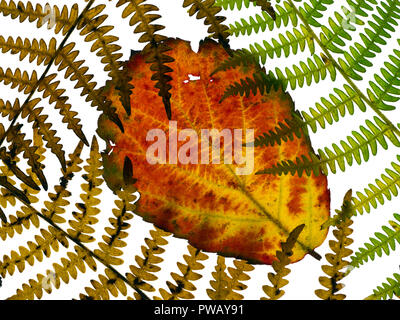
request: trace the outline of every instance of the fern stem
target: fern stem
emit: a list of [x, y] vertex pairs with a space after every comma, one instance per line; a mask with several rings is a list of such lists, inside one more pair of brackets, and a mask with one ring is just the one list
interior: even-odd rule
[[312, 36], [312, 37], [318, 44], [324, 52], [329, 61], [341, 74], [344, 78], [349, 84], [356, 92], [371, 108], [383, 121], [385, 121], [388, 126], [395, 132], [398, 137], [400, 137], [400, 130], [380, 111], [373, 103], [357, 86], [353, 81], [342, 68], [333, 57], [330, 52], [315, 33], [304, 17], [293, 2], [292, 0], [287, 0], [292, 7], [295, 12], [304, 24], [305, 26]]
[[70, 28], [51, 59], [45, 69], [43, 73], [39, 79], [34, 85], [25, 101], [21, 107], [16, 113], [8, 128], [0, 139], [0, 146], [2, 145], [5, 139], [15, 124], [19, 116], [22, 112], [31, 99], [35, 92], [47, 75], [56, 58], [64, 47], [67, 41], [80, 22], [83, 18], [86, 13], [94, 3], [94, 0], [90, 0], [88, 4], [87, 4], [85, 8]]

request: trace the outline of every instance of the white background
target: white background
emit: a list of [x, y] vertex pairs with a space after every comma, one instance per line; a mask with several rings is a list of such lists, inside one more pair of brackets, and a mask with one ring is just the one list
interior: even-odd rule
[[[332, 201], [331, 212], [340, 207], [344, 193], [351, 187], [354, 191], [361, 191], [376, 179], [396, 159], [397, 149], [391, 145], [387, 151], [379, 147], [377, 155], [360, 166], [356, 164], [344, 173], [331, 174], [328, 178]], [[384, 281], [395, 272], [399, 272], [399, 251], [397, 250], [389, 257], [385, 256], [355, 270], [344, 280], [346, 287], [341, 291], [351, 299], [361, 299], [371, 294], [373, 289]], [[158, 6], [162, 17], [158, 22], [167, 27], [162, 34], [191, 41], [193, 49], [197, 50], [199, 41], [207, 36], [207, 30], [202, 21], [189, 17], [180, 0], [153, 0], [149, 2]], [[317, 278], [322, 275], [321, 264], [326, 263], [325, 259], [318, 261], [307, 255], [303, 260], [290, 266], [292, 271], [288, 277], [289, 283], [285, 288], [286, 293], [282, 299], [315, 299], [314, 290], [321, 288]], [[387, 222], [397, 210], [400, 199], [395, 199], [369, 213], [355, 218], [352, 250], [357, 249]], [[311, 136], [314, 149], [328, 146], [345, 138], [375, 114], [369, 110], [363, 113], [356, 109], [355, 114]], [[129, 59], [130, 49], [139, 50], [144, 46], [138, 43], [139, 35], [134, 35], [127, 19], [121, 19], [122, 8], [115, 8], [116, 1], [95, 1], [95, 4], [103, 3], [107, 4], [106, 13], [110, 16], [104, 24], [116, 26], [112, 33], [120, 38], [119, 44], [124, 55], [123, 59]], [[3, 281], [3, 286], [0, 290], [0, 298], [7, 298], [31, 278], [36, 279], [36, 273], [45, 274], [54, 262], [58, 263], [68, 250], [62, 248], [40, 263], [36, 261], [33, 267], [27, 265], [25, 272], [21, 274], [17, 271], [12, 277], [8, 275]], [[99, 113], [89, 106], [80, 95], [80, 91], [73, 89], [74, 83], [63, 79], [63, 74], [59, 74], [60, 86], [66, 89], [69, 101], [82, 119], [83, 129], [89, 141], [95, 133]], [[8, 36], [49, 40], [52, 36], [60, 43], [63, 36], [43, 27], [38, 30], [35, 25], [27, 21], [21, 23], [8, 17], [0, 16], [1, 35], [7, 39]], [[298, 110], [307, 110], [323, 97], [327, 98], [335, 87], [341, 88], [344, 83], [339, 75], [334, 83], [328, 79], [309, 88], [298, 89], [291, 93]], [[158, 280], [151, 284], [155, 287], [167, 288], [165, 282], [171, 280], [170, 272], [179, 272], [175, 262], [182, 261], [182, 256], [186, 251], [187, 241], [169, 237]], [[117, 268], [122, 273], [128, 272], [128, 264], [133, 264], [135, 255], [140, 253], [140, 246], [152, 227], [136, 216], [132, 222], [128, 244], [124, 251], [125, 264]], [[90, 52], [90, 48], [75, 31], [69, 41], [75, 41], [80, 52], [79, 59], [83, 59], [98, 83], [102, 86], [107, 78], [99, 59], [96, 55]], [[63, 283], [60, 289], [54, 291], [52, 295], [45, 294], [44, 299], [65, 299], [78, 298], [91, 279], [97, 278], [97, 274], [90, 271], [67, 284]], [[75, 136], [61, 122], [59, 114], [46, 99], [41, 103], [62, 140], [67, 155], [72, 152], [77, 142]], [[263, 294], [261, 286], [269, 283], [267, 274], [273, 269], [269, 266], [257, 266], [247, 283], [249, 287], [243, 294], [246, 299], [259, 299]], [[396, 39], [400, 37], [400, 33], [398, 28], [381, 54], [373, 60], [374, 65], [364, 76], [364, 80], [356, 84], [364, 91], [377, 72], [394, 48], [398, 46]], [[99, 240], [111, 214], [115, 197], [107, 188], [103, 188], [101, 210], [95, 236]], [[31, 71], [36, 70], [39, 76], [44, 70], [43, 66], [29, 63], [27, 59], [20, 63], [18, 57], [8, 53], [1, 55], [1, 68], [7, 68]], [[195, 293], [197, 299], [207, 299], [206, 291], [216, 260], [216, 254], [208, 254], [209, 258], [205, 263], [205, 269], [201, 271], [203, 278], [195, 283], [198, 289]], [[38, 230], [31, 229], [0, 244], [0, 257], [33, 239]], [[281, 28], [272, 32], [267, 31], [250, 37], [244, 36], [231, 38], [231, 45], [234, 49], [245, 47], [255, 41], [267, 40], [277, 35], [276, 31], [284, 32], [287, 28]], [[45, 174], [49, 181], [49, 191], [53, 191], [52, 187], [57, 183], [60, 176], [59, 164], [54, 155], [47, 153]], [[308, 57], [311, 54], [307, 51], [288, 58], [267, 60], [266, 69], [289, 67]], [[26, 96], [0, 83], [0, 99], [13, 101], [18, 96], [22, 101]], [[234, 11], [222, 12], [231, 23], [241, 17], [260, 12], [260, 9], [251, 7], [240, 12]], [[69, 200], [73, 204], [79, 201], [80, 185], [83, 181], [78, 176], [70, 186], [73, 195]], [[328, 240], [333, 238], [331, 229], [328, 238], [316, 251], [323, 256], [329, 251]], [[395, 123], [400, 122], [397, 110], [385, 113]], [[40, 209], [42, 201], [47, 200], [47, 193], [42, 191], [35, 207]], [[51, 4], [72, 6], [72, 1], [52, 1]], [[75, 207], [70, 205], [65, 216], [69, 220]], [[336, 11], [347, 2], [339, 0], [334, 5]], [[334, 10], [330, 9], [320, 21], [327, 21], [328, 15], [333, 15]], [[14, 214], [16, 208], [8, 208], [4, 211], [8, 214]], [[360, 28], [352, 34], [357, 41]], [[79, 0], [79, 9], [83, 9], [85, 2]], [[83, 154], [83, 159], [88, 157], [88, 147]], [[228, 266], [232, 264], [232, 259], [226, 259]], [[44, 5], [45, 1], [32, 1], [32, 3], [40, 3]], [[42, 221], [41, 228], [47, 228], [46, 223]], [[58, 72], [54, 66], [49, 73]], [[102, 149], [104, 147], [103, 141], [99, 140]], [[99, 264], [99, 272], [104, 268]], [[29, 132], [28, 125], [25, 132]]]

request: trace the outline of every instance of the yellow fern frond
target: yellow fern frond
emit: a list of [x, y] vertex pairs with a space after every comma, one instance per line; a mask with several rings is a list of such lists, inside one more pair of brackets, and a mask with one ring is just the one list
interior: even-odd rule
[[290, 264], [290, 256], [292, 256], [292, 251], [295, 245], [300, 234], [306, 225], [302, 224], [291, 231], [286, 242], [281, 242], [281, 252], [279, 249], [276, 253], [277, 260], [272, 263], [272, 266], [275, 272], [276, 273], [269, 273], [268, 277], [272, 285], [271, 287], [267, 285], [263, 286], [263, 291], [267, 294], [268, 298], [261, 297], [261, 300], [278, 300], [283, 296], [285, 292], [282, 287], [286, 286], [289, 282], [285, 277], [290, 273], [290, 269], [286, 267]]
[[334, 253], [326, 253], [326, 259], [330, 265], [323, 265], [322, 269], [328, 277], [323, 276], [319, 278], [319, 282], [327, 289], [319, 289], [314, 292], [320, 298], [326, 300], [343, 300], [346, 296], [343, 294], [336, 294], [345, 286], [339, 282], [348, 274], [343, 269], [347, 267], [351, 262], [343, 259], [353, 254], [352, 250], [348, 248], [353, 242], [353, 241], [350, 237], [353, 231], [349, 226], [354, 222], [351, 219], [354, 213], [353, 205], [351, 201], [352, 197], [352, 191], [351, 189], [346, 193], [341, 210], [335, 210], [340, 216], [340, 221], [333, 233], [337, 241], [333, 240], [329, 240], [329, 245], [333, 252]]
[[110, 269], [106, 269], [105, 274], [98, 277], [99, 281], [91, 280], [92, 287], [86, 287], [85, 290], [88, 295], [80, 294], [80, 299], [85, 300], [110, 300], [110, 294], [116, 298], [120, 292], [123, 296], [127, 296], [127, 289], [126, 285], [123, 280], [120, 279], [117, 274]]
[[44, 201], [44, 207], [41, 211], [43, 216], [49, 219], [55, 223], [64, 223], [65, 219], [61, 216], [65, 211], [64, 207], [68, 206], [69, 202], [66, 198], [70, 197], [71, 193], [67, 190], [68, 184], [72, 179], [76, 173], [81, 171], [81, 167], [79, 165], [83, 162], [80, 156], [81, 152], [83, 148], [83, 143], [80, 141], [74, 151], [69, 157], [70, 159], [66, 165], [66, 169], [63, 173], [60, 184], [54, 187], [55, 193], [48, 192], [48, 195], [51, 201]]
[[48, 231], [44, 229], [40, 229], [41, 235], [35, 235], [35, 242], [31, 241], [28, 242], [26, 247], [20, 246], [19, 249], [19, 253], [13, 250], [9, 255], [5, 255], [0, 263], [0, 275], [4, 278], [8, 274], [12, 275], [14, 274], [16, 267], [20, 273], [24, 271], [27, 261], [30, 266], [34, 265], [35, 259], [39, 261], [43, 261], [43, 255], [49, 257], [52, 249], [57, 252], [59, 248], [59, 243], [65, 247], [68, 247], [68, 241], [64, 234], [55, 228], [50, 226]]
[[226, 270], [225, 258], [219, 255], [217, 259], [217, 264], [213, 273], [212, 271], [213, 280], [210, 281], [211, 289], [207, 289], [207, 295], [213, 300], [224, 300], [228, 296], [230, 292], [229, 287], [229, 283], [231, 279], [225, 270]]
[[117, 195], [120, 199], [115, 201], [117, 208], [113, 210], [114, 218], [110, 218], [109, 221], [112, 227], [106, 227], [105, 230], [108, 235], [103, 235], [103, 242], [99, 243], [99, 249], [94, 250], [94, 253], [109, 265], [119, 265], [123, 263], [123, 259], [119, 258], [123, 253], [119, 248], [122, 248], [126, 246], [126, 242], [122, 240], [128, 236], [128, 234], [125, 230], [130, 228], [128, 221], [132, 219], [135, 206], [132, 202], [136, 201], [136, 195], [133, 194], [136, 190], [132, 185], [121, 191], [117, 191]]
[[96, 206], [101, 202], [97, 197], [102, 191], [100, 187], [104, 181], [101, 177], [103, 172], [101, 168], [102, 164], [101, 160], [101, 156], [99, 152], [99, 146], [96, 137], [94, 136], [92, 141], [89, 159], [87, 161], [88, 165], [83, 168], [88, 173], [82, 176], [87, 182], [81, 185], [83, 192], [80, 196], [84, 203], [77, 203], [76, 206], [81, 212], [73, 212], [74, 220], [70, 220], [69, 225], [73, 228], [67, 230], [68, 234], [73, 238], [83, 243], [91, 242], [95, 240], [91, 235], [95, 230], [91, 227], [98, 222], [98, 220], [95, 216], [101, 211]]
[[174, 273], [170, 273], [176, 284], [174, 284], [167, 280], [167, 285], [170, 291], [170, 293], [163, 289], [160, 289], [160, 294], [164, 300], [192, 299], [194, 298], [193, 294], [189, 291], [194, 291], [197, 289], [193, 283], [195, 281], [201, 279], [202, 275], [194, 271], [204, 269], [204, 265], [200, 262], [208, 259], [208, 256], [204, 253], [188, 244], [188, 250], [190, 255], [184, 255], [183, 257], [186, 263], [177, 262], [178, 267], [181, 272], [181, 275]]
[[228, 284], [229, 293], [226, 297], [226, 300], [241, 300], [245, 297], [236, 291], [241, 291], [246, 289], [248, 287], [242, 282], [249, 280], [250, 276], [246, 273], [253, 271], [254, 267], [243, 260], [234, 260], [234, 268], [228, 266], [228, 271], [232, 280]]
[[[136, 255], [135, 260], [138, 266], [132, 265], [129, 267], [131, 272], [126, 274], [127, 279], [134, 284], [139, 288], [144, 291], [151, 292], [155, 291], [154, 287], [147, 282], [157, 280], [157, 276], [154, 274], [162, 270], [156, 265], [160, 263], [164, 260], [159, 256], [165, 251], [162, 247], [168, 244], [168, 242], [165, 238], [171, 234], [167, 233], [160, 229], [156, 228], [150, 231], [151, 239], [145, 238], [146, 246], [142, 246], [141, 249], [143, 257]], [[140, 296], [135, 295], [136, 298], [140, 298]]]
[[68, 285], [70, 277], [77, 279], [78, 271], [84, 273], [86, 270], [85, 264], [92, 270], [96, 272], [97, 266], [95, 261], [88, 250], [85, 250], [78, 246], [75, 246], [75, 252], [68, 252], [67, 254], [68, 258], [61, 258], [60, 264], [53, 264], [53, 270], [48, 270], [46, 276], [39, 274], [36, 276], [36, 280], [31, 279], [28, 284], [23, 284], [21, 289], [17, 290], [16, 294], [8, 298], [11, 300], [33, 300], [35, 297], [41, 299], [44, 291], [51, 294], [53, 286], [57, 289], [60, 288], [61, 282], [62, 281]]

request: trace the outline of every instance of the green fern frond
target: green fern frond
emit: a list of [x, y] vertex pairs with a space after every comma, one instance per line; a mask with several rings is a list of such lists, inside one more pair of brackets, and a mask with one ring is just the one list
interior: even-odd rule
[[386, 2], [382, 1], [380, 6], [376, 8], [378, 13], [371, 16], [373, 21], [369, 21], [370, 28], [365, 28], [364, 33], [359, 34], [363, 43], [356, 43], [344, 52], [344, 59], [339, 58], [338, 62], [341, 67], [348, 76], [355, 80], [362, 80], [360, 73], [366, 73], [366, 67], [372, 67], [373, 63], [369, 60], [375, 57], [377, 53], [381, 52], [381, 46], [386, 44], [386, 39], [391, 37], [389, 32], [395, 32], [398, 25], [397, 20], [400, 20], [400, 8], [397, 0], [387, 0]]
[[389, 255], [391, 250], [395, 250], [396, 242], [400, 244], [400, 214], [394, 214], [394, 218], [398, 221], [389, 221], [391, 228], [387, 226], [383, 226], [382, 229], [385, 233], [378, 232], [374, 233], [375, 238], [369, 237], [370, 242], [364, 244], [364, 247], [358, 249], [351, 258], [351, 266], [358, 267], [363, 264], [369, 260], [374, 260], [376, 256], [381, 257], [384, 252], [387, 255]]
[[171, 95], [170, 90], [172, 87], [170, 81], [173, 79], [167, 74], [173, 71], [167, 64], [174, 61], [174, 59], [165, 53], [172, 49], [165, 44], [168, 37], [158, 34], [159, 31], [164, 29], [166, 27], [153, 23], [162, 16], [154, 13], [159, 10], [156, 6], [144, 3], [147, 0], [118, 0], [117, 7], [128, 4], [124, 9], [122, 16], [125, 18], [132, 15], [129, 22], [131, 26], [137, 25], [134, 31], [136, 33], [143, 33], [139, 39], [139, 42], [147, 44], [142, 51], [143, 54], [146, 58], [146, 63], [152, 64], [150, 68], [154, 73], [151, 79], [156, 82], [155, 88], [159, 89], [159, 95], [163, 101], [168, 119], [171, 119], [171, 106], [170, 101]]
[[393, 278], [387, 278], [387, 282], [382, 284], [375, 289], [373, 290], [373, 294], [367, 297], [365, 300], [381, 300], [392, 299], [394, 295], [398, 297], [400, 296], [400, 274], [394, 273]]
[[190, 255], [185, 255], [183, 256], [185, 263], [178, 262], [177, 264], [182, 275], [175, 273], [171, 273], [171, 275], [176, 284], [174, 284], [169, 281], [166, 282], [170, 292], [168, 292], [161, 288], [160, 293], [164, 301], [165, 300], [193, 299], [194, 297], [190, 291], [194, 291], [197, 289], [193, 283], [195, 281], [201, 279], [202, 275], [194, 271], [204, 269], [204, 265], [200, 262], [208, 259], [207, 255], [199, 250], [189, 245], [188, 246], [188, 250]]
[[102, 171], [101, 155], [99, 153], [99, 146], [96, 137], [93, 137], [89, 158], [86, 163], [89, 164], [83, 168], [88, 173], [82, 176], [87, 182], [81, 185], [83, 192], [80, 196], [84, 203], [77, 203], [76, 206], [81, 212], [73, 212], [74, 220], [70, 220], [69, 224], [72, 229], [67, 230], [68, 234], [73, 238], [83, 243], [91, 242], [95, 240], [90, 234], [94, 233], [92, 226], [98, 222], [96, 215], [101, 211], [96, 207], [101, 201], [96, 197], [103, 191], [99, 188], [104, 181], [101, 177]]
[[374, 157], [377, 153], [377, 148], [378, 144], [386, 150], [388, 146], [386, 138], [390, 140], [395, 146], [400, 147], [400, 141], [388, 125], [377, 117], [374, 117], [374, 122], [367, 120], [366, 127], [360, 126], [360, 132], [353, 131], [351, 136], [347, 137], [347, 141], [340, 140], [341, 149], [337, 144], [333, 144], [331, 149], [327, 147], [323, 150], [319, 148], [318, 152], [318, 156], [311, 152], [308, 157], [304, 155], [296, 158], [295, 162], [291, 160], [283, 161], [267, 169], [258, 172], [258, 174], [270, 174], [279, 175], [291, 173], [293, 176], [296, 172], [300, 177], [304, 172], [309, 175], [313, 172], [317, 177], [320, 173], [320, 170], [327, 175], [329, 171], [336, 173], [338, 166], [341, 171], [345, 171], [346, 167], [346, 163], [351, 166], [354, 160], [359, 164], [363, 161], [368, 161], [371, 153]]
[[[394, 103], [400, 100], [400, 51], [395, 49], [393, 53], [396, 55], [389, 55], [390, 62], [385, 62], [385, 67], [387, 68], [382, 68], [380, 74], [375, 74], [374, 76], [375, 82], [371, 81], [369, 82], [370, 86], [367, 90], [368, 95], [371, 101], [376, 104], [379, 109], [386, 110], [393, 110], [396, 108], [391, 104], [387, 104], [384, 102]], [[397, 41], [400, 46], [400, 39]]]
[[300, 234], [303, 230], [306, 225], [302, 224], [291, 231], [286, 241], [281, 243], [281, 252], [279, 249], [276, 253], [277, 260], [273, 261], [272, 266], [275, 272], [275, 273], [269, 272], [268, 277], [272, 285], [273, 286], [265, 285], [262, 288], [266, 295], [267, 294], [268, 298], [262, 297], [261, 300], [277, 300], [284, 296], [285, 291], [281, 289], [289, 283], [288, 279], [284, 279], [291, 271], [287, 267], [290, 263], [290, 257], [293, 253], [292, 251], [295, 245]]
[[233, 10], [236, 8], [239, 10], [241, 10], [243, 6], [247, 8], [249, 8], [250, 4], [256, 5], [252, 0], [215, 0], [215, 5], [223, 8], [225, 10], [229, 10], [227, 9]]
[[237, 37], [240, 35], [250, 35], [253, 33], [257, 33], [260, 31], [264, 32], [268, 28], [269, 31], [271, 31], [282, 26], [285, 27], [289, 25], [290, 22], [293, 27], [296, 27], [298, 23], [298, 18], [293, 9], [287, 1], [284, 1], [282, 6], [276, 4], [274, 7], [275, 11], [275, 20], [266, 12], [262, 10], [261, 15], [257, 14], [248, 18], [248, 20], [242, 19], [231, 24], [228, 26], [230, 27], [229, 32]]
[[332, 81], [335, 81], [336, 77], [336, 70], [334, 66], [328, 62], [325, 62], [323, 59], [316, 55], [313, 55], [312, 58], [308, 58], [306, 62], [302, 61], [297, 65], [293, 65], [292, 70], [287, 68], [283, 71], [278, 68], [275, 69], [276, 77], [286, 84], [290, 84], [292, 91], [298, 87], [302, 88], [305, 83], [308, 87], [313, 83], [318, 83], [326, 78], [328, 74], [329, 74]]
[[337, 211], [343, 218], [336, 228], [333, 232], [334, 235], [337, 240], [330, 240], [329, 245], [333, 253], [326, 253], [326, 259], [330, 265], [323, 265], [322, 269], [328, 277], [324, 276], [319, 278], [319, 282], [327, 289], [319, 289], [314, 292], [320, 298], [326, 300], [343, 300], [346, 296], [343, 294], [336, 294], [345, 286], [339, 282], [348, 274], [342, 271], [350, 262], [344, 259], [351, 255], [353, 251], [347, 247], [353, 243], [353, 241], [350, 237], [353, 231], [350, 227], [353, 222], [350, 217], [353, 215], [354, 209], [351, 202], [352, 194], [352, 190], [349, 190], [344, 197], [343, 204], [340, 212]]
[[356, 25], [365, 25], [364, 21], [359, 17], [368, 17], [368, 13], [363, 10], [372, 11], [374, 8], [370, 5], [375, 5], [378, 3], [374, 0], [357, 0], [355, 1], [347, 0], [348, 8], [342, 6], [344, 17], [338, 11], [334, 12], [334, 17], [329, 17], [327, 25], [322, 25], [321, 28], [322, 31], [319, 37], [322, 45], [332, 52], [343, 54], [346, 51], [342, 49], [346, 44], [346, 42], [352, 40], [352, 38], [349, 31], [356, 31]]
[[329, 100], [323, 97], [320, 102], [316, 103], [315, 108], [310, 108], [308, 112], [302, 110], [301, 115], [296, 111], [292, 118], [285, 119], [285, 123], [279, 121], [278, 126], [268, 132], [256, 137], [255, 142], [255, 146], [264, 146], [280, 144], [284, 141], [293, 140], [295, 136], [300, 137], [302, 133], [308, 135], [308, 126], [315, 134], [319, 125], [323, 130], [328, 124], [331, 125], [335, 122], [337, 122], [348, 113], [349, 115], [353, 115], [355, 104], [362, 112], [366, 112], [366, 103], [360, 97], [358, 93], [349, 86], [345, 84], [343, 90], [336, 88], [334, 90], [334, 94], [329, 95]]
[[242, 65], [246, 66], [251, 62], [257, 63], [260, 58], [263, 65], [267, 61], [267, 57], [272, 59], [274, 56], [281, 57], [282, 53], [286, 58], [291, 54], [295, 54], [298, 52], [302, 52], [306, 50], [307, 45], [311, 54], [314, 54], [315, 50], [314, 42], [307, 29], [302, 24], [299, 29], [294, 28], [292, 32], [287, 31], [286, 34], [281, 33], [278, 35], [279, 39], [273, 38], [269, 41], [264, 40], [262, 45], [258, 43], [251, 44], [249, 49], [241, 49], [234, 52], [231, 57], [221, 63], [212, 74], [216, 73], [223, 70], [224, 71]]
[[[400, 164], [392, 162], [392, 168], [385, 169], [386, 174], [382, 174], [380, 179], [376, 179], [374, 184], [370, 183], [367, 188], [364, 189], [364, 192], [357, 192], [353, 200], [354, 202], [354, 206], [359, 215], [365, 212], [369, 213], [371, 211], [371, 207], [373, 208], [377, 208], [379, 202], [379, 204], [383, 205], [385, 201], [385, 198], [390, 201], [393, 195], [395, 198], [398, 194], [398, 188], [400, 188]], [[400, 156], [397, 156], [397, 160], [400, 161]]]

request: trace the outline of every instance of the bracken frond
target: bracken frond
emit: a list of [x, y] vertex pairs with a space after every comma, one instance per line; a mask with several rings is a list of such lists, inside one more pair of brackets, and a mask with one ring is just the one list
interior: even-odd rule
[[[130, 271], [132, 272], [126, 274], [126, 278], [136, 286], [144, 291], [151, 292], [155, 291], [154, 287], [147, 282], [157, 280], [156, 273], [162, 269], [157, 265], [164, 260], [159, 255], [165, 252], [164, 246], [168, 244], [168, 242], [165, 238], [171, 234], [155, 227], [155, 229], [150, 231], [151, 239], [145, 237], [146, 246], [141, 246], [142, 256], [143, 257], [136, 255], [135, 260], [138, 265], [130, 265]], [[140, 299], [141, 297], [135, 292], [135, 298]]]
[[231, 56], [232, 51], [229, 46], [229, 28], [222, 23], [227, 19], [225, 17], [216, 15], [221, 11], [221, 7], [220, 7], [215, 4], [215, 0], [184, 0], [183, 5], [184, 8], [190, 6], [188, 12], [190, 16], [197, 14], [196, 17], [198, 19], [205, 19], [205, 25], [209, 26], [208, 31], [212, 38], [217, 39]]
[[87, 183], [81, 184], [82, 191], [81, 198], [84, 203], [77, 203], [76, 206], [80, 212], [72, 212], [74, 220], [70, 220], [69, 224], [72, 229], [67, 230], [68, 234], [73, 238], [80, 241], [82, 243], [87, 243], [95, 240], [90, 234], [94, 233], [93, 225], [95, 225], [98, 221], [96, 216], [100, 211], [97, 206], [101, 201], [97, 198], [102, 191], [100, 187], [104, 181], [101, 177], [103, 171], [102, 168], [101, 156], [99, 152], [99, 146], [96, 137], [93, 137], [90, 153], [90, 156], [84, 169], [87, 173], [82, 176]]
[[364, 243], [364, 247], [359, 248], [351, 257], [351, 266], [358, 267], [366, 262], [374, 260], [376, 256], [381, 257], [384, 252], [387, 255], [396, 248], [396, 243], [400, 243], [400, 214], [394, 214], [394, 219], [397, 221], [389, 221], [390, 226], [383, 226], [382, 229], [384, 233], [379, 232], [375, 232], [374, 235], [376, 237], [370, 237], [368, 243]]
[[133, 219], [133, 214], [135, 207], [133, 203], [137, 198], [134, 193], [136, 190], [132, 185], [116, 193], [119, 199], [115, 201], [117, 208], [113, 210], [114, 218], [110, 218], [109, 221], [112, 227], [106, 227], [105, 230], [107, 234], [102, 237], [103, 241], [98, 244], [100, 249], [95, 249], [93, 252], [109, 265], [119, 265], [123, 263], [123, 259], [119, 258], [123, 253], [121, 249], [126, 246], [126, 242], [121, 240], [129, 236], [126, 230], [130, 228], [129, 220]]
[[289, 173], [293, 175], [296, 173], [300, 176], [305, 172], [308, 176], [312, 173], [319, 175], [321, 171], [325, 174], [328, 174], [328, 169], [333, 173], [337, 173], [337, 165], [341, 171], [345, 171], [346, 167], [346, 163], [351, 166], [354, 160], [359, 164], [363, 161], [368, 161], [371, 153], [374, 157], [377, 153], [378, 144], [387, 151], [388, 146], [386, 138], [395, 146], [400, 147], [400, 141], [388, 125], [377, 117], [374, 117], [375, 122], [366, 121], [366, 127], [360, 125], [360, 132], [353, 131], [351, 136], [347, 137], [347, 141], [340, 141], [341, 149], [337, 144], [333, 144], [331, 150], [327, 147], [318, 150], [318, 156], [311, 152], [306, 156], [297, 157], [295, 161], [287, 160], [274, 165], [270, 168], [257, 172], [257, 174], [269, 174], [280, 175]]
[[97, 266], [95, 261], [89, 251], [85, 250], [78, 246], [75, 246], [75, 252], [68, 252], [67, 254], [68, 258], [61, 258], [60, 263], [53, 263], [53, 270], [48, 270], [46, 275], [39, 274], [36, 276], [36, 280], [31, 279], [28, 283], [23, 284], [21, 288], [17, 290], [16, 294], [8, 298], [11, 300], [33, 300], [35, 297], [41, 299], [43, 295], [43, 292], [51, 293], [54, 285], [56, 289], [60, 288], [61, 282], [62, 281], [68, 285], [70, 278], [77, 279], [78, 272], [84, 273], [86, 270], [86, 265], [93, 271], [97, 271]]
[[277, 260], [272, 263], [272, 266], [275, 272], [276, 273], [269, 273], [268, 277], [272, 285], [273, 286], [265, 285], [262, 287], [264, 292], [267, 294], [268, 298], [262, 297], [261, 300], [278, 300], [283, 296], [285, 292], [282, 287], [286, 286], [289, 282], [285, 277], [290, 273], [290, 269], [286, 267], [290, 264], [290, 257], [293, 253], [292, 251], [302, 230], [303, 230], [305, 226], [304, 224], [297, 227], [291, 231], [286, 241], [281, 243], [281, 251], [278, 250], [276, 253]]
[[241, 260], [234, 260], [234, 268], [230, 267], [228, 268], [229, 276], [226, 271], [225, 258], [219, 255], [217, 259], [217, 264], [215, 268], [215, 272], [212, 273], [213, 278], [214, 279], [210, 281], [211, 289], [207, 289], [207, 295], [213, 300], [240, 300], [244, 297], [237, 291], [243, 291], [248, 287], [242, 282], [251, 279], [246, 273], [251, 271], [255, 268], [250, 265], [245, 261]]
[[183, 256], [185, 263], [178, 262], [177, 264], [181, 274], [171, 273], [171, 275], [176, 284], [167, 281], [167, 285], [170, 292], [167, 291], [161, 288], [160, 291], [163, 300], [193, 299], [194, 295], [190, 292], [197, 290], [193, 282], [198, 280], [202, 278], [201, 274], [195, 272], [196, 270], [200, 270], [204, 268], [203, 264], [200, 262], [208, 259], [208, 256], [204, 253], [188, 244], [189, 255], [185, 255]]
[[333, 253], [326, 253], [326, 260], [331, 265], [323, 265], [322, 270], [328, 277], [324, 276], [319, 278], [319, 282], [327, 289], [319, 289], [314, 292], [320, 298], [326, 300], [343, 300], [346, 296], [343, 294], [336, 294], [345, 286], [339, 282], [347, 275], [347, 272], [341, 271], [351, 263], [344, 259], [351, 255], [353, 251], [347, 247], [353, 243], [353, 241], [350, 237], [353, 231], [349, 226], [354, 222], [351, 220], [354, 210], [351, 200], [352, 196], [352, 191], [350, 190], [345, 194], [341, 211], [337, 210], [337, 212], [344, 218], [337, 225], [333, 233], [337, 240], [330, 240], [329, 245]]
[[[173, 71], [167, 64], [174, 61], [174, 59], [165, 53], [171, 50], [166, 44], [167, 37], [163, 35], [158, 34], [159, 31], [164, 29], [164, 26], [153, 23], [162, 16], [153, 13], [159, 9], [153, 5], [144, 3], [147, 0], [118, 0], [117, 7], [128, 4], [124, 9], [122, 16], [125, 18], [134, 15], [130, 18], [129, 22], [131, 26], [137, 25], [134, 31], [136, 33], [143, 33], [139, 39], [139, 42], [146, 44], [142, 51], [147, 63], [151, 64], [150, 68], [154, 73], [151, 79], [156, 82], [155, 88], [159, 89], [159, 95], [163, 101], [168, 119], [171, 120], [171, 105], [170, 100], [171, 96], [170, 92], [171, 87], [170, 82], [173, 79], [167, 74]], [[123, 81], [127, 81], [126, 77]]]

